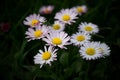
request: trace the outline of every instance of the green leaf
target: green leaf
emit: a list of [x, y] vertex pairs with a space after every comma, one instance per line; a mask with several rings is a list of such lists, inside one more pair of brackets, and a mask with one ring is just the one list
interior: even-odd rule
[[68, 64], [69, 53], [65, 52], [62, 52], [59, 59], [60, 63], [64, 66], [67, 66]]

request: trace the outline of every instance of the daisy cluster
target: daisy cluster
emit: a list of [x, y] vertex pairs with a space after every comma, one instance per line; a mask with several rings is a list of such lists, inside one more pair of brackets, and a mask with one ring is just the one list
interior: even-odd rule
[[66, 45], [73, 45], [77, 47], [79, 47], [79, 53], [82, 58], [88, 60], [94, 60], [100, 58], [105, 57], [110, 55], [110, 48], [106, 43], [102, 43], [97, 41], [92, 41], [91, 38], [92, 35], [98, 33], [99, 31], [99, 29], [97, 25], [90, 22], [83, 22], [79, 23], [78, 27], [78, 31], [77, 31], [71, 35], [67, 35], [69, 34], [64, 31], [64, 30], [66, 27], [66, 25], [72, 25], [72, 23], [75, 23], [77, 19], [78, 19], [80, 18], [78, 17], [87, 12], [87, 8], [85, 5], [79, 6], [74, 7], [69, 9], [70, 8], [60, 10], [60, 11], [56, 13], [54, 18], [55, 20], [53, 24], [49, 25], [45, 25], [45, 22], [47, 22], [46, 18], [40, 15], [43, 14], [49, 14], [53, 12], [54, 6], [52, 6], [48, 5], [50, 6], [45, 6], [40, 8], [40, 11], [39, 9], [40, 14], [32, 14], [25, 18], [24, 22], [23, 20], [24, 25], [25, 25], [29, 26], [28, 30], [25, 33], [26, 37], [28, 41], [28, 42], [33, 40], [40, 39], [46, 43], [46, 44], [42, 46], [44, 46], [44, 50], [40, 49], [38, 53], [34, 56], [34, 63], [36, 64], [40, 64], [40, 69], [44, 64], [48, 64], [51, 65], [51, 61], [52, 62], [56, 60], [57, 60], [57, 53], [58, 49], [67, 49]]

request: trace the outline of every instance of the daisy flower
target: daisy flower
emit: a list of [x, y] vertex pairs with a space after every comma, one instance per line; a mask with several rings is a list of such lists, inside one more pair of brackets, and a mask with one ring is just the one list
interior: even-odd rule
[[42, 14], [51, 14], [54, 8], [54, 6], [50, 5], [46, 6], [42, 6], [39, 11], [41, 15]]
[[54, 47], [49, 46], [47, 50], [47, 48], [48, 47], [44, 46], [45, 51], [44, 51], [40, 49], [39, 52], [40, 53], [36, 53], [38, 54], [34, 56], [34, 63], [36, 64], [40, 64], [40, 68], [45, 64], [49, 64], [51, 67], [51, 62], [55, 61], [56, 60], [57, 60], [56, 56], [57, 58], [57, 52], [56, 54], [57, 49], [52, 48]]
[[46, 21], [44, 17], [43, 17], [38, 14], [39, 15], [35, 14], [32, 14], [28, 16], [28, 18], [27, 16], [23, 22], [24, 24], [30, 26], [30, 27], [34, 27], [38, 26]]
[[110, 47], [106, 44], [105, 43], [101, 43], [98, 50], [99, 50], [102, 55], [105, 56], [109, 56], [110, 54]]
[[86, 13], [87, 11], [87, 7], [84, 5], [80, 6], [78, 6], [73, 8], [74, 11], [80, 15], [82, 15], [82, 13]]
[[67, 33], [66, 33], [62, 31], [61, 32], [51, 31], [50, 34], [47, 35], [46, 38], [43, 38], [44, 41], [48, 43], [48, 45], [50, 45], [57, 46], [61, 48], [66, 48], [65, 45], [69, 45], [71, 43], [67, 42], [71, 39], [70, 38]]
[[80, 31], [91, 34], [94, 33], [92, 34], [97, 33], [98, 33], [99, 29], [98, 30], [98, 26], [92, 23], [88, 23], [84, 22], [85, 23], [81, 23], [79, 26], [79, 31]]
[[44, 36], [48, 33], [49, 29], [44, 25], [40, 26], [34, 28], [36, 29], [32, 28], [28, 28], [28, 32], [27, 30], [25, 34], [27, 35], [26, 38], [28, 38], [28, 41], [38, 39], [42, 39], [40, 38], [46, 37]]
[[84, 43], [80, 50], [79, 49], [80, 55], [81, 55], [83, 59], [90, 60], [92, 60], [102, 57], [102, 53], [101, 55], [99, 49], [98, 51], [100, 44], [99, 42], [87, 42], [89, 43]]
[[66, 24], [70, 24], [75, 22], [77, 21], [73, 20], [79, 18], [77, 17], [77, 13], [72, 11], [74, 10], [72, 9], [62, 9], [60, 12], [56, 13], [55, 18], [56, 19]]
[[59, 21], [55, 21], [51, 28], [51, 30], [58, 31], [63, 31], [65, 27], [65, 24]]
[[77, 33], [72, 35], [70, 40], [71, 40], [72, 43], [77, 46], [80, 46], [87, 42], [90, 42], [88, 41], [92, 38], [91, 37], [90, 35], [83, 32], [77, 32]]

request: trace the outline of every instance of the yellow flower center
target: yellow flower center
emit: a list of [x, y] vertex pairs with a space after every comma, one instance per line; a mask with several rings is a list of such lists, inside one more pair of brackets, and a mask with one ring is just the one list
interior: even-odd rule
[[51, 53], [47, 51], [43, 53], [42, 56], [43, 59], [46, 60], [50, 59], [51, 55]]
[[78, 7], [77, 10], [78, 13], [82, 13], [83, 11], [82, 7]]
[[65, 22], [66, 21], [70, 20], [70, 15], [66, 14], [65, 15], [64, 14], [62, 18]]
[[87, 48], [86, 51], [87, 54], [90, 55], [94, 55], [95, 53], [95, 49], [93, 48]]
[[45, 15], [46, 14], [50, 13], [50, 10], [46, 8], [44, 11]]
[[39, 21], [35, 19], [34, 18], [31, 22], [31, 25], [34, 26], [39, 23]]
[[83, 35], [80, 35], [75, 38], [79, 41], [81, 41], [85, 40], [85, 37]]
[[85, 29], [87, 31], [92, 31], [94, 29], [90, 26], [86, 26]]
[[58, 30], [60, 29], [60, 25], [58, 24], [54, 24], [53, 27], [53, 29]]
[[37, 30], [34, 32], [34, 36], [37, 38], [41, 36], [42, 35], [42, 31], [41, 30]]
[[52, 41], [52, 43], [58, 45], [62, 43], [62, 40], [61, 39], [56, 37], [57, 38], [53, 38]]

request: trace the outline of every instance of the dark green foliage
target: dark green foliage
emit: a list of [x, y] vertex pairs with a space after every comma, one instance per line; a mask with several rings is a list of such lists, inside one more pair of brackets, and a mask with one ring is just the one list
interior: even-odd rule
[[[10, 28], [8, 32], [3, 32], [0, 27], [0, 80], [120, 80], [120, 64], [119, 60], [120, 56], [119, 57], [120, 51], [119, 53], [120, 47], [120, 38], [119, 34], [120, 28], [119, 16], [120, 12], [120, 8], [117, 0], [3, 0], [0, 4], [0, 23], [5, 22], [9, 22], [10, 24]], [[110, 46], [111, 50], [111, 54], [110, 56], [103, 59], [93, 60], [95, 61], [89, 61], [83, 60], [80, 56], [78, 50], [80, 50], [76, 47], [72, 46], [67, 46], [69, 50], [60, 50], [58, 54], [58, 60], [52, 63], [52, 66], [46, 65], [45, 65], [40, 69], [39, 65], [35, 65], [33, 61], [33, 56], [37, 53], [39, 49], [43, 48], [44, 42], [37, 40], [27, 43], [27, 41], [25, 38], [25, 31], [27, 30], [27, 26], [23, 26], [23, 21], [25, 17], [33, 13], [38, 13], [39, 8], [44, 5], [54, 5], [55, 9], [51, 15], [44, 16], [46, 17], [48, 22], [47, 24], [49, 24], [53, 23], [54, 19], [55, 13], [64, 8], [70, 8], [74, 6], [81, 5], [83, 4], [87, 5], [88, 9], [88, 12], [80, 17], [72, 26], [68, 26], [65, 31], [70, 35], [75, 32], [76, 32], [77, 28], [76, 28], [80, 22], [90, 22], [94, 23], [98, 25], [100, 29], [100, 30], [99, 34], [93, 35], [93, 40], [95, 41], [99, 41], [107, 43]], [[71, 50], [72, 47], [72, 52]]]

